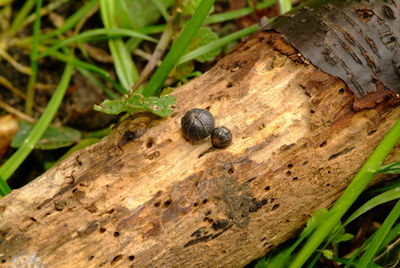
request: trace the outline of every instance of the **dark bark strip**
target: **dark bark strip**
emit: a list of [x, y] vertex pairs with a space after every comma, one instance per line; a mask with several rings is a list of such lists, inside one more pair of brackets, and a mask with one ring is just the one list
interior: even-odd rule
[[[399, 13], [400, 1], [396, 0], [386, 1], [364, 1], [354, 0], [350, 1], [336, 0], [313, 0], [308, 2], [303, 6], [295, 9], [287, 15], [278, 18], [267, 28], [276, 30], [284, 35], [288, 42], [300, 51], [303, 56], [325, 72], [340, 78], [346, 83], [357, 97], [361, 98], [373, 92], [384, 90], [400, 93], [400, 24]], [[397, 97], [396, 94], [386, 93], [388, 94], [379, 94], [382, 98]]]

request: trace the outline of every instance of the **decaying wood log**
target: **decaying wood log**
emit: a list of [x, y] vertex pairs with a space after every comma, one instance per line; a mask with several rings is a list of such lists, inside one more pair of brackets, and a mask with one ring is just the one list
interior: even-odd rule
[[[364, 99], [370, 108], [356, 111], [353, 106], [356, 96], [340, 78], [326, 74], [310, 64], [276, 32], [262, 32], [255, 35], [202, 76], [176, 90], [177, 103], [173, 115], [163, 120], [147, 114], [135, 115], [125, 121], [110, 135], [97, 144], [76, 153], [29, 184], [0, 200], [0, 259], [3, 267], [89, 267], [216, 267], [240, 267], [261, 256], [298, 232], [310, 214], [322, 207], [329, 207], [341, 193], [367, 157], [400, 115], [399, 96], [391, 94], [377, 103], [373, 97]], [[225, 149], [211, 149], [210, 140], [194, 143], [186, 141], [180, 130], [180, 119], [186, 111], [195, 107], [209, 109], [215, 116], [217, 125], [224, 125], [232, 130], [234, 137], [232, 145]], [[390, 156], [389, 161], [400, 160], [400, 153], [396, 149]]]

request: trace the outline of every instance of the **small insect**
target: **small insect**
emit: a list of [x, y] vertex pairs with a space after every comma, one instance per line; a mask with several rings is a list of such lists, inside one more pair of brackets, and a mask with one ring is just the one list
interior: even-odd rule
[[209, 136], [214, 128], [215, 124], [215, 120], [212, 114], [208, 110], [204, 109], [195, 108], [185, 113], [181, 120], [182, 130], [185, 136], [194, 141], [198, 141], [204, 139]]
[[221, 127], [214, 128], [211, 134], [211, 141], [214, 146], [218, 148], [224, 148], [230, 145], [232, 141], [232, 135], [231, 131], [227, 128], [223, 126]]
[[143, 128], [138, 128], [136, 131], [126, 130], [118, 142], [118, 148], [123, 152], [122, 147], [129, 142], [140, 137], [145, 133], [146, 129], [147, 128], [141, 127]]

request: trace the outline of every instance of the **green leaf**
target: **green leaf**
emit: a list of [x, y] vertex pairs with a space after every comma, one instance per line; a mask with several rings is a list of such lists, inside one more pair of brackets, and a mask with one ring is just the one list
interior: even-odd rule
[[280, 10], [280, 14], [283, 14], [289, 11], [292, 7], [292, 5], [291, 0], [278, 0], [279, 8]]
[[348, 233], [344, 233], [339, 236], [335, 237], [332, 241], [332, 243], [338, 243], [347, 241], [351, 240], [354, 236], [353, 234]]
[[[116, 18], [116, 21], [119, 27], [131, 29], [140, 29], [148, 25], [154, 24], [160, 19], [161, 15], [159, 9], [152, 1], [148, 0], [114, 0], [115, 10], [118, 15]], [[163, 8], [167, 8], [173, 4], [173, 0], [161, 1], [159, 2], [163, 4]]]
[[322, 222], [328, 211], [326, 208], [322, 208], [322, 209], [317, 210], [307, 221], [305, 229], [302, 232], [300, 236], [301, 237], [305, 237], [309, 236], [316, 227]]
[[[74, 129], [67, 127], [57, 127], [49, 126], [46, 130], [43, 135], [35, 145], [34, 147], [35, 149], [50, 150], [69, 146], [80, 140], [81, 135], [80, 132]], [[29, 135], [34, 127], [34, 124], [24, 121], [19, 121], [19, 129], [14, 138], [11, 145], [14, 148], [19, 148], [23, 144], [25, 140]]]
[[152, 97], [145, 97], [142, 95], [134, 94], [129, 97], [118, 100], [107, 100], [103, 101], [100, 105], [95, 105], [93, 109], [109, 114], [118, 114], [123, 112], [134, 113], [143, 111], [147, 111], [162, 117], [166, 117], [172, 113], [172, 109], [171, 106], [174, 105], [176, 100], [174, 96]]
[[[198, 48], [206, 45], [214, 41], [219, 39], [218, 35], [214, 32], [212, 30], [210, 27], [206, 27], [202, 26], [204, 27], [200, 27], [196, 35], [189, 46], [188, 50], [186, 53], [190, 52]], [[195, 58], [196, 61], [203, 62], [210, 61], [214, 60], [217, 55], [221, 52], [221, 48], [219, 47], [200, 55]]]
[[[345, 230], [344, 225], [340, 222], [339, 224], [335, 226], [335, 227], [331, 232], [327, 238], [326, 240], [333, 243], [339, 243], [341, 239], [341, 237], [345, 234]], [[326, 247], [322, 247], [323, 250]]]
[[180, 3], [180, 7], [182, 11], [182, 15], [187, 16], [191, 16], [195, 13], [196, 9], [200, 3], [202, 1], [200, 0], [181, 0]]
[[187, 62], [185, 63], [177, 66], [170, 72], [169, 76], [170, 78], [174, 78], [178, 80], [182, 80], [194, 71], [194, 66], [193, 62]]
[[326, 259], [331, 260], [334, 256], [334, 255], [333, 251], [325, 249], [326, 250], [323, 250], [321, 251], [323, 255]]

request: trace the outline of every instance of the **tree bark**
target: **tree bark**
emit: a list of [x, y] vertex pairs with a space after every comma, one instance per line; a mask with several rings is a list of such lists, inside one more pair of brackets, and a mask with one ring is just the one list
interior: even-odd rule
[[[0, 200], [1, 259], [3, 267], [79, 267], [236, 267], [240, 267], [261, 256], [297, 233], [310, 215], [319, 208], [328, 207], [337, 199], [365, 160], [400, 115], [398, 98], [385, 99], [371, 108], [354, 111], [353, 106], [355, 96], [341, 80], [325, 73], [305, 62], [295, 49], [284, 42], [280, 34], [269, 32], [255, 35], [202, 76], [174, 91], [177, 101], [173, 114], [164, 120], [147, 114], [135, 115], [125, 121], [110, 135], [97, 144], [76, 153], [29, 184]], [[209, 139], [196, 143], [190, 143], [181, 135], [180, 120], [186, 111], [195, 107], [209, 109], [216, 119], [216, 124], [231, 128], [234, 137], [232, 145], [225, 149], [212, 149]], [[387, 161], [400, 160], [400, 153], [395, 150]], [[134, 137], [128, 140], [127, 130]]]

